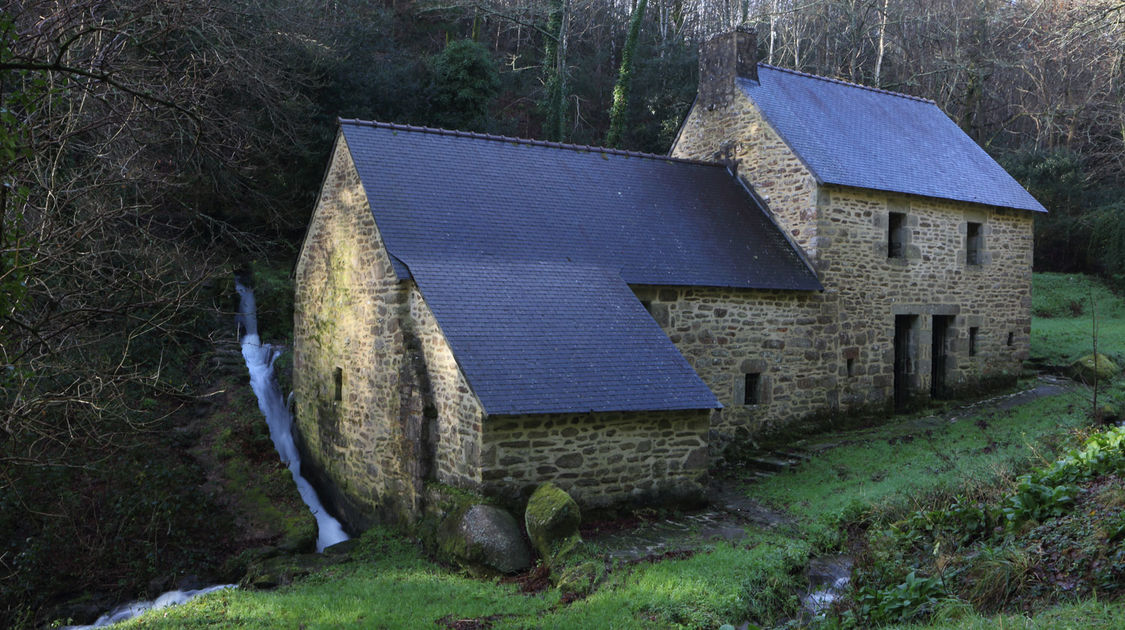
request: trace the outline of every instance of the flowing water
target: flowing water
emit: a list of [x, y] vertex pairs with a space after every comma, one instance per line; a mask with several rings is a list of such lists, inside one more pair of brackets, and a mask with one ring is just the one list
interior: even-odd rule
[[258, 333], [253, 289], [236, 282], [236, 289], [240, 296], [240, 323], [245, 332], [241, 339], [242, 352], [250, 375], [251, 386], [258, 400], [259, 407], [266, 419], [273, 442], [282, 462], [288, 466], [300, 495], [316, 519], [318, 527], [317, 551], [348, 539], [339, 521], [330, 515], [321, 503], [314, 488], [300, 473], [300, 457], [295, 444], [292, 432], [293, 420], [275, 378], [273, 366], [281, 352], [268, 344], [261, 343]]
[[[236, 289], [241, 297], [238, 320], [242, 334], [240, 341], [243, 355], [250, 377], [250, 384], [258, 400], [260, 409], [266, 419], [271, 438], [282, 462], [288, 467], [300, 495], [316, 519], [318, 527], [317, 551], [348, 539], [339, 521], [330, 515], [321, 503], [314, 488], [300, 473], [300, 459], [292, 433], [293, 420], [276, 380], [273, 365], [281, 351], [262, 343], [258, 334], [253, 290], [236, 281]], [[181, 604], [195, 597], [223, 589], [238, 588], [232, 584], [210, 586], [195, 590], [178, 590], [166, 592], [153, 601], [138, 601], [116, 607], [98, 618], [93, 624], [84, 626], [70, 626], [65, 630], [83, 630], [108, 626], [129, 619], [144, 612]]]
[[177, 590], [164, 593], [156, 599], [151, 601], [139, 601], [119, 606], [102, 615], [93, 624], [84, 626], [68, 626], [62, 630], [83, 630], [103, 627], [125, 621], [149, 610], [157, 610], [183, 603], [200, 595], [230, 588], [238, 588], [232, 584], [225, 585], [217, 585], [195, 590]]

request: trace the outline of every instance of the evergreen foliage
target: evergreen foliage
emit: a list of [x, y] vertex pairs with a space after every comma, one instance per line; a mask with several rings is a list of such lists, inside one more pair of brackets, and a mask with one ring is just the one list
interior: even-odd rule
[[448, 128], [475, 131], [485, 131], [490, 125], [489, 108], [499, 91], [500, 86], [499, 71], [488, 50], [482, 45], [471, 40], [453, 41], [440, 53], [432, 58], [433, 79], [431, 105], [433, 109], [432, 119], [439, 125]]

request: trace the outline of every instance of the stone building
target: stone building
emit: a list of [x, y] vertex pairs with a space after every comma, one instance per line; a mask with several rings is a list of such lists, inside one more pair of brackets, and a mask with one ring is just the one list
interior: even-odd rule
[[1044, 209], [929, 101], [754, 63], [752, 38], [735, 32], [705, 44], [699, 94], [669, 157], [390, 124], [344, 120], [296, 270], [294, 373], [297, 427], [310, 471], [334, 487], [330, 500], [354, 529], [377, 519], [410, 522], [422, 513], [428, 481], [482, 492], [515, 503], [539, 482], [554, 481], [585, 506], [698, 495], [711, 449], [737, 435], [775, 435], [806, 421], [872, 408], [885, 409], [1014, 379], [1028, 351], [1033, 214]]

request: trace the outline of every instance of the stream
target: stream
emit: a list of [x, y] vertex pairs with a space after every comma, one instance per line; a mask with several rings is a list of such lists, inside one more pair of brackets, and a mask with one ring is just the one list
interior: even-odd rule
[[[318, 525], [317, 552], [348, 539], [339, 521], [329, 514], [320, 501], [315, 489], [300, 473], [300, 458], [292, 433], [293, 420], [275, 377], [274, 364], [282, 350], [261, 342], [258, 332], [253, 290], [236, 280], [236, 289], [240, 297], [240, 306], [237, 320], [239, 325], [241, 350], [250, 376], [250, 384], [269, 429], [270, 436], [282, 462], [288, 467], [301, 497], [312, 513]], [[192, 590], [176, 590], [167, 592], [150, 601], [136, 601], [116, 607], [99, 617], [92, 625], [68, 626], [65, 630], [82, 630], [105, 627], [130, 619], [144, 612], [181, 604], [201, 595], [225, 589], [238, 588], [233, 584], [223, 584]]]

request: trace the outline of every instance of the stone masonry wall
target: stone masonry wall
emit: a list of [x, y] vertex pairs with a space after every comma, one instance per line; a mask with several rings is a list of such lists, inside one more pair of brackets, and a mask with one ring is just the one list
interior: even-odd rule
[[[414, 354], [409, 351], [411, 340], [403, 324], [410, 303], [410, 288], [396, 279], [344, 140], [340, 137], [297, 265], [294, 307], [294, 363], [295, 421], [308, 462], [302, 462], [334, 488], [333, 506], [353, 529], [362, 529], [375, 520], [410, 521], [420, 510], [419, 500], [426, 458], [421, 456], [425, 430], [419, 383], [415, 377]], [[340, 400], [336, 400], [337, 369], [340, 376]]]
[[524, 500], [538, 483], [549, 481], [568, 491], [582, 507], [599, 507], [627, 501], [650, 501], [656, 498], [698, 500], [702, 495], [701, 483], [707, 472], [707, 451], [710, 410], [619, 412], [490, 417], [485, 423], [481, 458], [484, 493], [512, 501]]
[[481, 483], [480, 451], [484, 418], [483, 407], [471, 390], [435, 318], [415, 286], [411, 291], [410, 304], [411, 321], [424, 353], [426, 371], [431, 387], [430, 405], [425, 410], [434, 444], [434, 472], [437, 480], [458, 487], [476, 489]]
[[[821, 192], [820, 231], [822, 252], [818, 264], [825, 289], [838, 297], [841, 319], [840, 350], [856, 357], [852, 379], [877, 377], [872, 382], [885, 387], [893, 384], [894, 315], [918, 315], [920, 325], [914, 387], [925, 395], [931, 384], [933, 315], [953, 317], [947, 350], [952, 360], [946, 374], [951, 389], [971, 388], [990, 380], [1014, 380], [1029, 351], [1033, 213], [978, 205], [840, 187], [825, 187]], [[905, 213], [908, 235], [904, 258], [888, 258], [887, 248], [889, 212]], [[980, 264], [966, 264], [966, 233], [968, 221], [982, 224], [983, 246]], [[969, 328], [977, 328], [975, 354], [970, 357]]]
[[[821, 186], [741, 91], [726, 103], [692, 109], [672, 151], [672, 156], [733, 161], [736, 172], [766, 198], [772, 214], [811, 260], [826, 291], [801, 298], [781, 293], [664, 288], [634, 288], [641, 300], [650, 301], [654, 316], [726, 407], [715, 424], [722, 434], [743, 426], [753, 433], [768, 433], [806, 416], [892, 404], [894, 389], [895, 315], [916, 315], [909, 380], [914, 397], [929, 397], [932, 374], [934, 315], [950, 318], [946, 378], [948, 393], [1015, 378], [1029, 350], [1032, 214], [972, 204], [834, 186]], [[897, 211], [906, 215], [906, 245], [903, 258], [888, 258], [888, 213]], [[966, 223], [981, 223], [984, 246], [979, 264], [966, 264]], [[757, 405], [745, 406], [741, 387], [746, 372], [761, 372], [762, 399]], [[969, 335], [976, 328], [975, 352], [970, 356]]]
[[[682, 287], [649, 287], [635, 286], [634, 290], [687, 360], [724, 406], [712, 422], [720, 442], [734, 436], [741, 428], [755, 435], [779, 430], [794, 420], [837, 407], [839, 395], [836, 339], [838, 328], [834, 303], [814, 292], [744, 290]], [[752, 405], [743, 404], [746, 373], [760, 373], [760, 402]]]

